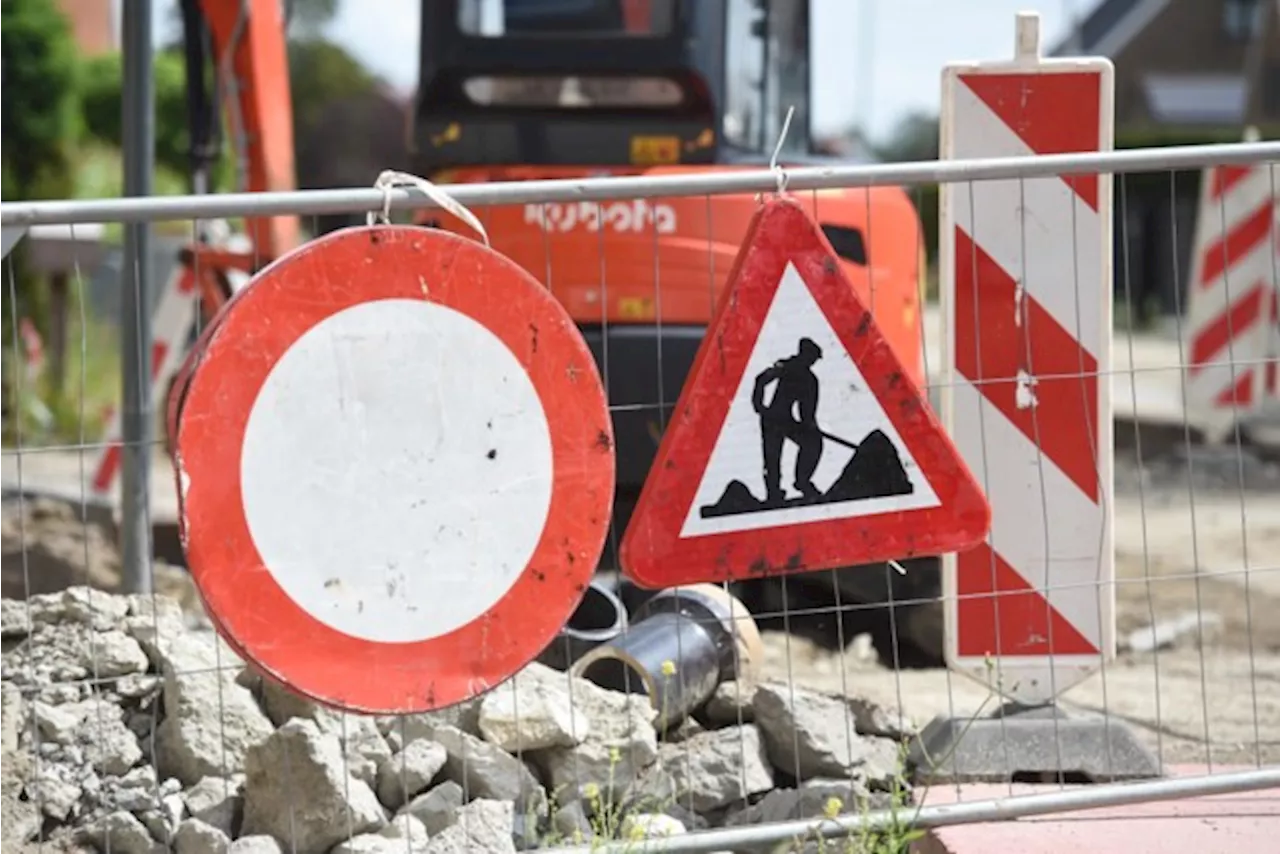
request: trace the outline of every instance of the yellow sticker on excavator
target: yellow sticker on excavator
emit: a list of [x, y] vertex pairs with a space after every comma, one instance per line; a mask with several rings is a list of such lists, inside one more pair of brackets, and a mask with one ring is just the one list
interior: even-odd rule
[[621, 317], [632, 320], [649, 318], [653, 316], [653, 301], [647, 298], [635, 297], [623, 297], [618, 300], [618, 309]]
[[676, 136], [632, 136], [630, 144], [630, 160], [633, 165], [662, 165], [678, 163], [680, 159], [680, 139]]

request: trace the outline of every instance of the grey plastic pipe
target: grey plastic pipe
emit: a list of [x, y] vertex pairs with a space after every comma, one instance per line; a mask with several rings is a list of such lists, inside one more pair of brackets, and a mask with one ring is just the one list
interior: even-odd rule
[[615, 639], [627, 629], [628, 621], [626, 609], [619, 597], [600, 580], [595, 578], [589, 585], [581, 601], [557, 636], [537, 658], [540, 663], [559, 670], [567, 670], [570, 665], [596, 646]]
[[743, 604], [718, 586], [704, 584], [662, 591], [641, 605], [633, 616], [630, 627], [613, 640], [595, 647], [573, 665], [572, 672], [601, 686], [626, 693], [646, 693], [658, 715], [654, 725], [661, 733], [703, 705], [721, 682], [735, 679], [755, 684], [764, 652], [757, 625]]

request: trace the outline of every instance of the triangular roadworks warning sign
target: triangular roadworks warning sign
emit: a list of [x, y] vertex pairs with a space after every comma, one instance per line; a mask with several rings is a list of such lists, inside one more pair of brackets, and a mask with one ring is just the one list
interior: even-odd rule
[[968, 549], [984, 540], [991, 520], [988, 502], [927, 403], [856, 295], [828, 241], [798, 203], [783, 199], [766, 201], [751, 222], [714, 317], [693, 364], [619, 550], [624, 571], [637, 584], [650, 588], [803, 572]]

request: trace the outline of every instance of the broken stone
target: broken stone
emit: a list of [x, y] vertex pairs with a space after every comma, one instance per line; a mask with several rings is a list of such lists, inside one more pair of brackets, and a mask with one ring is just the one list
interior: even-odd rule
[[665, 838], [686, 833], [686, 827], [678, 820], [665, 814], [655, 813], [636, 813], [627, 815], [623, 820], [620, 829], [620, 835], [623, 840], [640, 841], [640, 840]]
[[[766, 684], [758, 687], [753, 704], [757, 723], [773, 766], [800, 780], [816, 777], [856, 777], [879, 780], [889, 780], [896, 773], [898, 762], [897, 744], [888, 738], [859, 735], [855, 729], [857, 712], [842, 699], [798, 688]], [[869, 723], [876, 723], [870, 703], [862, 710]]]
[[513, 843], [518, 851], [529, 851], [540, 847], [540, 829], [542, 821], [538, 816], [519, 812], [513, 812], [513, 828], [512, 835]]
[[284, 854], [284, 850], [279, 842], [273, 837], [266, 835], [253, 835], [240, 838], [231, 843], [226, 854]]
[[663, 741], [667, 743], [682, 743], [709, 730], [692, 716], [684, 718], [675, 724], [674, 728], [668, 728], [662, 735]]
[[129, 812], [117, 811], [98, 820], [90, 830], [90, 835], [101, 851], [109, 851], [113, 854], [155, 854], [163, 849], [142, 823]]
[[412, 800], [401, 810], [401, 814], [411, 814], [422, 822], [429, 835], [434, 836], [455, 822], [458, 811], [465, 802], [463, 789], [456, 781], [448, 780]]
[[580, 844], [590, 841], [593, 837], [593, 829], [584, 807], [581, 801], [572, 801], [556, 811], [552, 817], [551, 827], [559, 842], [573, 844]]
[[516, 850], [513, 838], [514, 810], [510, 801], [478, 799], [460, 809], [457, 822], [432, 838], [426, 850], [430, 854], [474, 854], [479, 851], [488, 854], [515, 854]]
[[273, 724], [278, 727], [283, 725], [293, 718], [315, 719], [317, 715], [330, 711], [314, 701], [291, 690], [286, 686], [272, 678], [258, 676], [261, 694], [261, 704], [265, 712]]
[[174, 831], [178, 831], [178, 822], [169, 820], [173, 818], [163, 809], [146, 809], [133, 815], [147, 828], [147, 833], [151, 835], [151, 839], [156, 839], [162, 842], [169, 842], [173, 840]]
[[78, 704], [51, 705], [38, 701], [32, 704], [32, 716], [41, 735], [55, 744], [68, 745], [76, 741], [80, 726], [90, 709]]
[[385, 759], [379, 767], [377, 777], [377, 794], [382, 803], [393, 810], [402, 806], [405, 802], [427, 789], [448, 760], [448, 755], [444, 747], [432, 741], [421, 739], [409, 744], [404, 750]]
[[145, 825], [153, 838], [170, 843], [182, 818], [182, 803], [180, 797], [162, 799], [159, 807], [142, 811], [135, 814], [138, 819]]
[[402, 814], [393, 818], [378, 834], [384, 838], [394, 840], [408, 840], [415, 850], [422, 848], [428, 837], [427, 829], [420, 820], [411, 815]]
[[752, 705], [755, 689], [735, 681], [726, 681], [718, 685], [704, 707], [703, 715], [712, 726], [728, 726], [754, 722], [754, 715]]
[[99, 773], [116, 775], [125, 774], [142, 760], [143, 752], [136, 737], [125, 725], [120, 717], [122, 710], [112, 705], [114, 713], [99, 720], [91, 716], [86, 721], [83, 737], [86, 758]]
[[542, 748], [571, 747], [581, 742], [589, 730], [589, 719], [574, 713], [567, 677], [561, 674], [557, 678], [537, 673], [535, 668], [527, 668], [506, 683], [487, 693], [480, 704], [478, 726], [484, 739], [511, 753]]
[[853, 715], [855, 731], [860, 734], [878, 736], [901, 742], [914, 736], [918, 731], [918, 724], [900, 709], [886, 707], [865, 698], [849, 697], [843, 701]]
[[296, 718], [289, 721], [262, 743], [249, 749], [245, 761], [244, 812], [243, 831], [246, 835], [265, 834], [288, 841], [298, 854], [321, 854], [349, 836], [379, 829], [387, 818], [372, 790], [344, 770], [341, 747], [336, 736], [321, 732], [314, 721]]
[[[659, 780], [658, 787], [647, 790], [643, 779], [638, 787], [640, 797], [649, 796], [649, 803], [629, 798], [640, 810], [660, 812], [672, 801], [699, 813], [705, 813], [746, 799], [752, 795], [769, 790], [773, 785], [773, 776], [759, 731], [753, 724], [702, 733], [680, 744], [665, 744], [660, 748], [658, 763], [654, 770]], [[669, 799], [663, 797], [667, 778], [670, 782]], [[653, 780], [655, 774], [646, 777]]]
[[466, 794], [473, 798], [513, 801], [523, 813], [530, 808], [539, 813], [545, 812], [546, 792], [523, 762], [494, 745], [467, 734], [451, 726], [437, 726], [433, 731], [434, 740], [446, 749], [447, 757], [444, 772], [448, 778], [459, 783]]
[[139, 699], [153, 695], [162, 688], [163, 683], [161, 678], [153, 675], [142, 673], [136, 673], [124, 676], [115, 683], [115, 692], [124, 699]]
[[54, 706], [39, 702], [32, 703], [32, 716], [43, 737], [56, 744], [69, 746], [78, 744], [85, 755], [99, 773], [122, 775], [139, 762], [143, 754], [136, 738], [123, 723], [123, 710], [117, 705], [98, 699], [91, 699], [80, 702]]
[[175, 854], [225, 854], [230, 846], [230, 840], [227, 835], [218, 829], [197, 819], [192, 818], [182, 821], [174, 835], [173, 843]]
[[426, 828], [415, 817], [406, 814], [398, 816], [389, 824], [376, 834], [362, 834], [338, 845], [331, 850], [330, 854], [400, 854], [404, 852], [422, 852], [427, 849], [429, 838]]
[[393, 755], [393, 751], [378, 730], [373, 718], [349, 715], [342, 715], [338, 717], [339, 735], [349, 769], [353, 776], [372, 787], [377, 787], [378, 768]]
[[[657, 737], [653, 724], [657, 714], [645, 696], [606, 690], [584, 679], [573, 679], [573, 698], [578, 717], [588, 719], [590, 728], [581, 744], [571, 748], [561, 747], [529, 752], [529, 759], [538, 766], [561, 802], [581, 797], [589, 785], [604, 793], [606, 799], [611, 799], [633, 782], [639, 774], [657, 759]], [[562, 681], [566, 676], [546, 668]]]
[[[141, 644], [157, 670], [160, 665], [155, 651], [156, 647], [187, 633], [188, 629], [184, 615], [178, 602], [168, 597], [143, 594], [134, 594], [124, 598], [127, 604], [127, 614], [121, 622], [121, 628]], [[239, 658], [233, 655], [225, 660], [229, 663], [237, 662]]]
[[[664, 814], [679, 821], [689, 831], [705, 829], [712, 825], [708, 818], [687, 808], [684, 804], [673, 802], [668, 804], [660, 811]], [[710, 811], [707, 816], [716, 817], [719, 825], [719, 819], [729, 808]]]
[[149, 666], [149, 660], [137, 641], [120, 631], [115, 630], [98, 634], [83, 647], [86, 658], [83, 663], [86, 669], [97, 677], [107, 679], [145, 672]]
[[128, 600], [85, 585], [76, 585], [57, 592], [32, 596], [27, 600], [32, 624], [78, 623], [97, 631], [106, 631], [117, 627], [128, 613]]
[[5, 598], [0, 600], [0, 636], [6, 639], [24, 637], [30, 632], [31, 626], [29, 621], [27, 604], [22, 601]]
[[19, 734], [25, 720], [25, 704], [20, 691], [16, 686], [5, 681], [0, 686], [0, 719], [3, 729], [2, 747], [5, 752], [16, 750], [19, 742]]
[[243, 777], [239, 775], [231, 780], [218, 777], [204, 777], [186, 791], [183, 796], [187, 811], [191, 816], [229, 836], [233, 835], [238, 816], [242, 809], [243, 801], [239, 793]]
[[164, 775], [177, 777], [186, 785], [192, 785], [205, 776], [227, 776], [242, 767], [247, 751], [272, 734], [271, 722], [261, 711], [250, 692], [236, 684], [233, 677], [238, 660], [221, 639], [211, 633], [187, 633], [183, 636], [141, 641], [164, 676], [164, 707], [166, 715], [156, 732], [156, 761]]
[[156, 808], [159, 804], [161, 796], [155, 771], [151, 766], [141, 766], [119, 777], [109, 778], [104, 782], [103, 795], [105, 801], [116, 808], [136, 813]]
[[255, 676], [256, 682], [246, 682], [242, 674], [254, 672], [246, 668], [237, 679], [241, 684], [257, 684], [267, 716], [277, 727], [294, 718], [313, 720], [321, 730], [338, 736], [343, 746], [349, 772], [355, 777], [371, 787], [378, 786], [378, 766], [392, 755], [392, 750], [380, 733], [376, 721], [366, 716], [351, 715], [328, 707], [294, 692], [274, 679]]
[[76, 813], [82, 793], [82, 787], [74, 778], [78, 776], [75, 770], [60, 764], [49, 764], [41, 766], [35, 779], [28, 781], [25, 786], [26, 799], [36, 804], [43, 814], [60, 821], [65, 821]]
[[481, 737], [478, 720], [483, 696], [436, 711], [396, 716], [385, 716], [377, 718], [376, 723], [378, 729], [393, 750], [401, 750], [403, 745], [418, 739], [429, 738], [436, 727], [451, 726], [469, 735]]

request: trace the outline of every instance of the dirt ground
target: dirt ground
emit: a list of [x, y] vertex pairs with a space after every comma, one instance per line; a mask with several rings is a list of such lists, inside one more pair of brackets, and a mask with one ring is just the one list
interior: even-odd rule
[[[1141, 466], [1118, 450], [1115, 519], [1117, 636], [1122, 652], [1099, 673], [1067, 691], [1061, 701], [1069, 709], [1104, 711], [1132, 726], [1164, 762], [1217, 764], [1280, 762], [1280, 508], [1280, 462], [1235, 453], [1197, 452], [1189, 458], [1175, 449]], [[892, 703], [921, 723], [940, 713], [967, 716], [999, 705], [983, 686], [940, 668], [893, 669], [882, 666], [864, 637], [840, 652], [804, 637], [768, 632], [766, 676], [816, 688], [854, 693]], [[119, 583], [118, 559], [109, 519], [81, 522], [76, 505], [42, 498], [19, 501], [7, 494], [3, 507], [3, 594], [13, 598], [82, 583], [115, 590]], [[1171, 646], [1151, 652], [1124, 651], [1130, 631], [1188, 616], [1194, 627]], [[183, 569], [157, 563], [156, 589], [180, 598], [190, 611], [200, 611], [199, 599]], [[1195, 613], [1203, 615], [1203, 639], [1195, 632]]]

